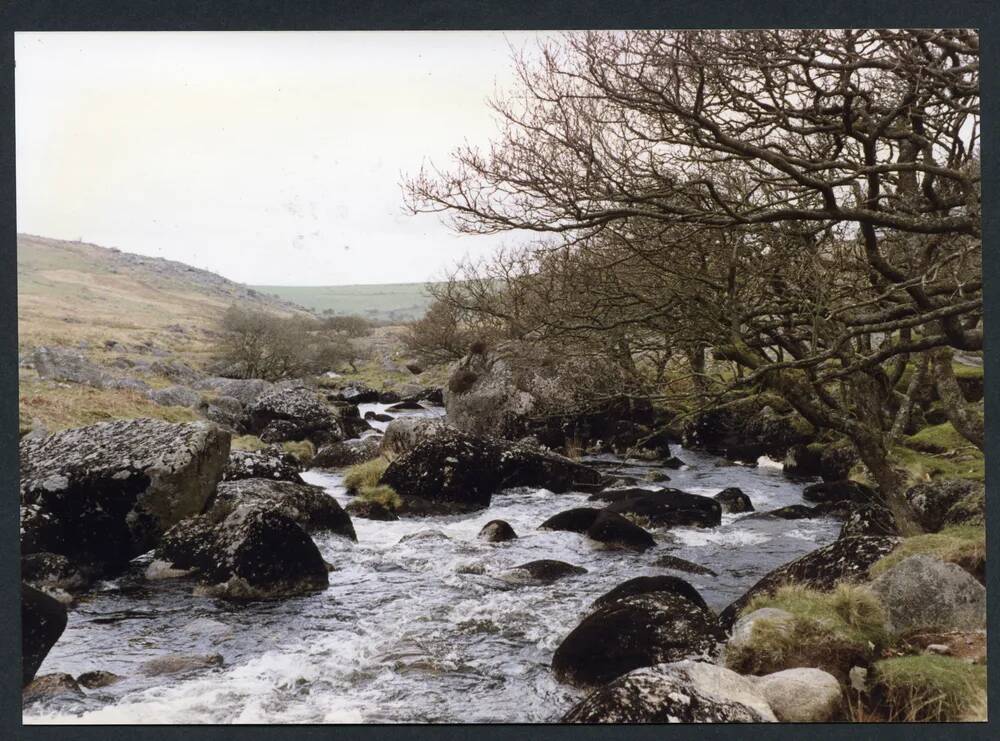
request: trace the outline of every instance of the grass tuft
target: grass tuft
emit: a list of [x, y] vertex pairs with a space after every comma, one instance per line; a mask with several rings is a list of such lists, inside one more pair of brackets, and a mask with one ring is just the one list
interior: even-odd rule
[[955, 721], [965, 719], [976, 719], [980, 713], [985, 720], [986, 667], [971, 664], [958, 658], [932, 655], [921, 655], [887, 659], [875, 663], [873, 677], [873, 694], [888, 720], [905, 722], [924, 721]]
[[986, 554], [985, 529], [979, 525], [959, 525], [945, 528], [938, 533], [925, 534], [906, 538], [891, 552], [874, 564], [869, 571], [871, 577], [877, 577], [906, 558], [915, 555], [930, 555], [947, 562], [957, 564], [978, 578], [984, 573]]
[[301, 441], [287, 441], [281, 444], [281, 449], [286, 453], [293, 455], [303, 467], [307, 467], [311, 462], [315, 454], [315, 448], [312, 442], [306, 440]]
[[349, 467], [344, 473], [344, 484], [349, 493], [357, 493], [364, 489], [372, 489], [378, 487], [380, 478], [388, 466], [389, 462], [386, 458], [381, 457]]
[[259, 437], [252, 435], [233, 436], [231, 443], [231, 450], [252, 451], [258, 451], [268, 447]]
[[378, 504], [390, 511], [394, 512], [400, 508], [402, 504], [402, 499], [396, 491], [390, 487], [385, 485], [371, 486], [361, 488], [358, 494], [358, 498], [368, 502]]

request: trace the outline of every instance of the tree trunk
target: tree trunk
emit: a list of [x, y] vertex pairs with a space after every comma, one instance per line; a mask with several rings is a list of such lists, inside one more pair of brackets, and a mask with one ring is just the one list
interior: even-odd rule
[[866, 466], [886, 504], [894, 516], [901, 534], [906, 535], [916, 534], [920, 532], [905, 497], [906, 481], [905, 474], [893, 465], [887, 448], [879, 436], [869, 436], [865, 435], [852, 437], [852, 441], [862, 461]]
[[978, 404], [967, 402], [962, 393], [954, 373], [952, 351], [947, 348], [940, 348], [932, 352], [935, 385], [946, 415], [957, 432], [981, 450], [984, 450], [984, 414]]

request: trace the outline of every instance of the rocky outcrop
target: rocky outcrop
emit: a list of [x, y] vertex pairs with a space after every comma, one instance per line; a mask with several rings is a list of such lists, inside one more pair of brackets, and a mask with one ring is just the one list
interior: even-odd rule
[[404, 417], [396, 419], [389, 423], [381, 440], [381, 454], [391, 458], [400, 456], [410, 451], [420, 443], [435, 436], [439, 432], [453, 429], [443, 419], [420, 417]]
[[59, 602], [48, 595], [22, 582], [21, 589], [22, 686], [28, 685], [35, 676], [45, 657], [62, 634], [67, 624], [66, 608]]
[[608, 546], [638, 551], [643, 551], [655, 546], [655, 542], [652, 536], [644, 529], [618, 514], [607, 511], [601, 511], [588, 528], [586, 533], [589, 538]]
[[[905, 497], [918, 524], [927, 532], [937, 532], [947, 525], [958, 524], [971, 520], [981, 519], [985, 502], [985, 486], [980, 482], [957, 479], [940, 479], [918, 484], [907, 490]], [[973, 503], [973, 507], [968, 507], [968, 503]]]
[[628, 597], [656, 592], [664, 592], [678, 595], [707, 610], [708, 606], [698, 591], [686, 581], [677, 577], [666, 575], [636, 577], [620, 584], [594, 601], [594, 607], [601, 607], [622, 599]]
[[450, 512], [471, 511], [488, 506], [493, 494], [503, 489], [522, 486], [545, 488], [555, 492], [571, 490], [576, 482], [596, 484], [601, 476], [597, 471], [560, 456], [489, 438], [467, 435], [451, 429], [442, 429], [390, 463], [379, 482], [391, 487], [403, 498], [406, 512]]
[[323, 446], [317, 451], [311, 462], [311, 467], [323, 469], [336, 469], [363, 463], [379, 457], [382, 437], [375, 434], [364, 438], [347, 440]]
[[309, 388], [298, 386], [279, 386], [263, 394], [246, 408], [247, 418], [246, 427], [249, 432], [258, 436], [266, 442], [274, 443], [288, 441], [309, 440], [318, 445], [339, 441], [345, 437], [336, 417], [329, 407]]
[[153, 390], [147, 393], [149, 399], [162, 406], [197, 407], [201, 401], [201, 395], [197, 392], [185, 386], [176, 385], [161, 389]]
[[741, 489], [734, 487], [729, 487], [716, 494], [714, 498], [722, 507], [724, 512], [729, 513], [736, 513], [753, 512], [755, 509], [750, 499]]
[[76, 565], [91, 565], [111, 574], [154, 546], [164, 531], [185, 517], [201, 512], [222, 474], [229, 455], [229, 435], [210, 423], [173, 424], [148, 418], [104, 423], [66, 431], [39, 438], [27, 437], [20, 441], [22, 554], [46, 552], [64, 555]]
[[847, 479], [852, 468], [859, 460], [856, 450], [849, 442], [842, 441], [833, 443], [824, 443], [800, 444], [790, 447], [783, 460], [783, 471], [789, 476], [795, 478], [821, 477], [825, 481], [837, 481]]
[[301, 483], [252, 478], [220, 483], [207, 514], [218, 520], [224, 519], [229, 513], [244, 505], [270, 509], [284, 515], [298, 524], [307, 532], [330, 532], [357, 541], [356, 535], [350, 517], [333, 498], [322, 487]]
[[880, 495], [870, 487], [852, 480], [841, 480], [839, 481], [825, 482], [809, 485], [803, 489], [803, 498], [813, 503], [830, 503], [842, 501], [846, 501], [858, 504], [879, 503], [883, 501]]
[[315, 544], [302, 527], [289, 517], [270, 507], [244, 504], [230, 511], [219, 510], [216, 516], [205, 515], [189, 518], [177, 524], [165, 534], [156, 551], [157, 558], [177, 569], [194, 570], [207, 585], [201, 590], [207, 594], [234, 600], [283, 598], [322, 589], [329, 585], [326, 565]]
[[230, 481], [260, 478], [279, 481], [286, 481], [300, 484], [304, 483], [299, 474], [300, 467], [296, 458], [276, 447], [272, 447], [257, 451], [231, 450], [223, 476], [223, 481]]
[[140, 667], [141, 673], [147, 676], [160, 676], [187, 673], [222, 666], [224, 662], [223, 657], [219, 654], [209, 654], [205, 655], [195, 654], [173, 654], [154, 658], [143, 663]]
[[518, 536], [510, 524], [503, 520], [492, 520], [484, 525], [481, 529], [477, 537], [481, 540], [488, 542], [503, 542], [517, 539]]
[[579, 686], [593, 686], [608, 682], [636, 668], [689, 658], [713, 656], [723, 635], [714, 615], [703, 607], [676, 593], [668, 592], [653, 592], [617, 599], [598, 608], [586, 617], [561, 643], [553, 656], [552, 667], [558, 680]]
[[874, 580], [870, 587], [886, 609], [889, 629], [897, 633], [916, 629], [959, 630], [974, 630], [986, 627], [986, 589], [959, 566], [926, 555], [915, 555], [904, 559]]
[[753, 685], [770, 707], [778, 721], [800, 723], [829, 722], [840, 719], [843, 703], [843, 692], [837, 678], [827, 672], [813, 668], [792, 668], [753, 679]]
[[675, 489], [665, 489], [658, 491], [644, 493], [622, 498], [608, 505], [607, 510], [659, 527], [682, 527], [686, 526], [711, 527], [719, 525], [721, 521], [721, 505], [712, 498], [691, 494]]
[[722, 667], [703, 662], [686, 660], [637, 669], [596, 690], [567, 713], [562, 720], [567, 723], [745, 723], [774, 722], [776, 718], [770, 707], [751, 680]]
[[786, 583], [802, 585], [820, 590], [831, 590], [839, 581], [858, 582], [865, 581], [871, 566], [894, 549], [900, 539], [887, 536], [873, 537], [849, 537], [840, 539], [829, 545], [813, 551], [774, 570], [762, 578], [741, 597], [728, 606], [719, 616], [720, 622], [727, 629], [732, 626], [738, 615], [754, 596], [761, 594], [770, 594]]

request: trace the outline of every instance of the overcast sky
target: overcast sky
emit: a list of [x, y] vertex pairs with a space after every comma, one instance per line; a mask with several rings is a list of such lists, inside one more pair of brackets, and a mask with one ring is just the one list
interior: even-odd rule
[[322, 285], [432, 280], [463, 254], [478, 255], [527, 237], [456, 236], [433, 215], [409, 216], [402, 211], [400, 173], [415, 172], [426, 158], [444, 165], [452, 148], [464, 141], [485, 144], [497, 128], [484, 99], [513, 82], [508, 45], [533, 45], [537, 34], [517, 32], [196, 33], [20, 33], [15, 37], [18, 231], [118, 247], [127, 251], [176, 259], [251, 284]]

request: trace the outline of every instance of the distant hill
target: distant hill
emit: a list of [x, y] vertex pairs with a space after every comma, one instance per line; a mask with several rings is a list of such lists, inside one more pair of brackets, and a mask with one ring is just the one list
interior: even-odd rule
[[308, 313], [305, 309], [286, 300], [267, 295], [213, 273], [175, 261], [139, 255], [87, 243], [55, 240], [21, 233], [17, 238], [18, 306], [19, 341], [20, 345], [99, 343], [109, 339], [129, 342], [172, 338], [176, 347], [202, 344], [213, 335], [217, 321], [227, 307], [235, 303], [283, 314]]
[[398, 283], [392, 284], [326, 286], [276, 286], [254, 285], [255, 290], [282, 298], [321, 313], [328, 311], [340, 315], [354, 314], [381, 321], [408, 321], [422, 318], [432, 300], [427, 291], [427, 283]]

